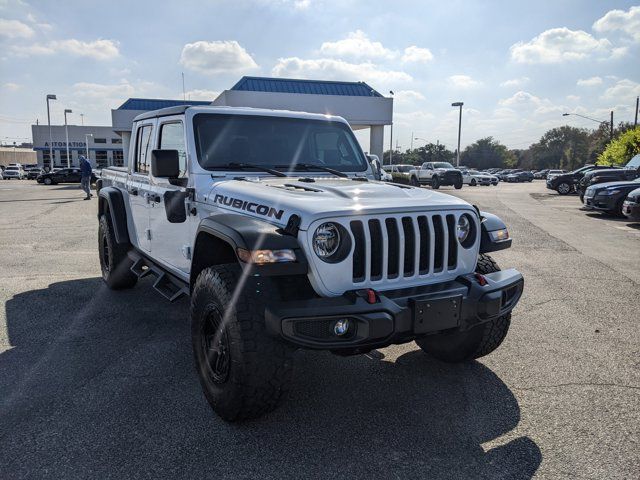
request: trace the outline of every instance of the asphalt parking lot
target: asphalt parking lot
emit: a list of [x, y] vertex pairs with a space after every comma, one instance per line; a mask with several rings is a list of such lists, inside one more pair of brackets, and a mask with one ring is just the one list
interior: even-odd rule
[[326, 353], [298, 352], [295, 379], [288, 399], [275, 412], [259, 420], [229, 426], [213, 414], [202, 395], [192, 360], [186, 299], [169, 305], [144, 282], [125, 292], [110, 292], [100, 281], [97, 248], [96, 200], [84, 201], [77, 186], [42, 186], [29, 181], [0, 181], [0, 295], [4, 307], [0, 312], [0, 476], [4, 478], [404, 478], [638, 478], [640, 460], [640, 228], [624, 220], [582, 212], [576, 196], [561, 197], [545, 189], [543, 181], [487, 187], [441, 188], [504, 218], [515, 241], [512, 249], [494, 254], [501, 266], [519, 268], [526, 278], [525, 295], [516, 310], [506, 342], [494, 354], [467, 365], [447, 365], [428, 358], [413, 344], [390, 347], [365, 356], [342, 358]]

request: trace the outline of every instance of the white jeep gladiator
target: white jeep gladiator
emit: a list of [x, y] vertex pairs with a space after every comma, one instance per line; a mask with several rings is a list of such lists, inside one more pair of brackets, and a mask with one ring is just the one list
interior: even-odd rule
[[410, 186], [374, 181], [374, 171], [344, 119], [326, 115], [254, 109], [204, 106], [170, 108], [141, 114], [134, 120], [127, 168], [106, 167], [99, 182], [99, 255], [103, 279], [113, 289], [132, 288], [141, 277], [155, 277], [153, 287], [170, 301], [189, 294], [192, 340], [196, 367], [206, 399], [221, 417], [230, 421], [258, 416], [276, 407], [291, 380], [292, 354], [297, 348], [326, 350], [342, 355], [361, 354], [377, 348], [414, 341], [433, 357], [450, 362], [468, 361], [488, 354], [501, 344], [509, 328], [511, 312], [522, 294], [524, 277], [514, 269], [501, 271], [487, 253], [509, 247], [512, 241], [502, 220], [454, 197]]
[[462, 173], [447, 162], [425, 162], [419, 167], [409, 171], [410, 184], [417, 187], [424, 185], [430, 185], [433, 189], [437, 189], [441, 186], [453, 185], [456, 189], [462, 189], [463, 181]]

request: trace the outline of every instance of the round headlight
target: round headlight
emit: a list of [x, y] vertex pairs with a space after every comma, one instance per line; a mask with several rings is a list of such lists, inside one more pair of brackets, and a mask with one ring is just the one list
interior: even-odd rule
[[458, 220], [456, 230], [456, 235], [458, 240], [461, 244], [465, 242], [468, 237], [471, 230], [471, 223], [467, 216], [468, 215], [461, 215]]
[[340, 246], [341, 237], [340, 230], [336, 224], [329, 222], [320, 225], [316, 230], [313, 236], [313, 248], [316, 255], [322, 259], [327, 259], [336, 253]]

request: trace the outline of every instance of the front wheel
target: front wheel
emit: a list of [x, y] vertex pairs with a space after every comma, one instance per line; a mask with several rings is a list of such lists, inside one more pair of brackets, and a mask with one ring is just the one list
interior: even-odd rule
[[410, 182], [412, 186], [416, 187], [420, 187], [420, 183], [416, 177], [411, 177], [411, 178]]
[[566, 195], [570, 193], [571, 191], [571, 186], [568, 182], [563, 182], [557, 185], [557, 192], [561, 195]]
[[475, 179], [471, 179], [470, 184], [470, 186], [476, 186], [477, 184], [476, 180]]
[[439, 189], [440, 185], [439, 179], [437, 176], [433, 176], [431, 180], [431, 185], [432, 189]]
[[198, 276], [193, 289], [190, 309], [192, 342], [196, 367], [204, 394], [212, 409], [224, 420], [232, 421], [258, 417], [276, 408], [288, 389], [291, 377], [293, 348], [267, 334], [264, 319], [265, 307], [264, 298], [273, 298], [274, 291], [268, 279], [255, 277], [241, 278], [241, 270], [237, 265], [229, 264], [206, 268]]
[[48, 178], [45, 178], [43, 181], [44, 184], [47, 185], [52, 185], [52, 179]]
[[[511, 313], [464, 331], [450, 331], [427, 336], [422, 339], [416, 340], [417, 345], [426, 353], [442, 361], [453, 363], [470, 361], [488, 355], [500, 346], [507, 334], [510, 325]], [[492, 273], [501, 270], [493, 258], [485, 254], [479, 254], [476, 272], [482, 274]]]

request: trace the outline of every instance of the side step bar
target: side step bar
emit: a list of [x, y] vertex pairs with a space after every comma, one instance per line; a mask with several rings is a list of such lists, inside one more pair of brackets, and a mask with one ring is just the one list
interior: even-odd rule
[[152, 287], [161, 294], [165, 298], [171, 302], [176, 301], [184, 295], [189, 295], [189, 286], [181, 280], [165, 271], [149, 259], [135, 251], [130, 251], [128, 255], [130, 259], [134, 262], [130, 269], [138, 278], [142, 278], [148, 275], [153, 275], [156, 279]]

